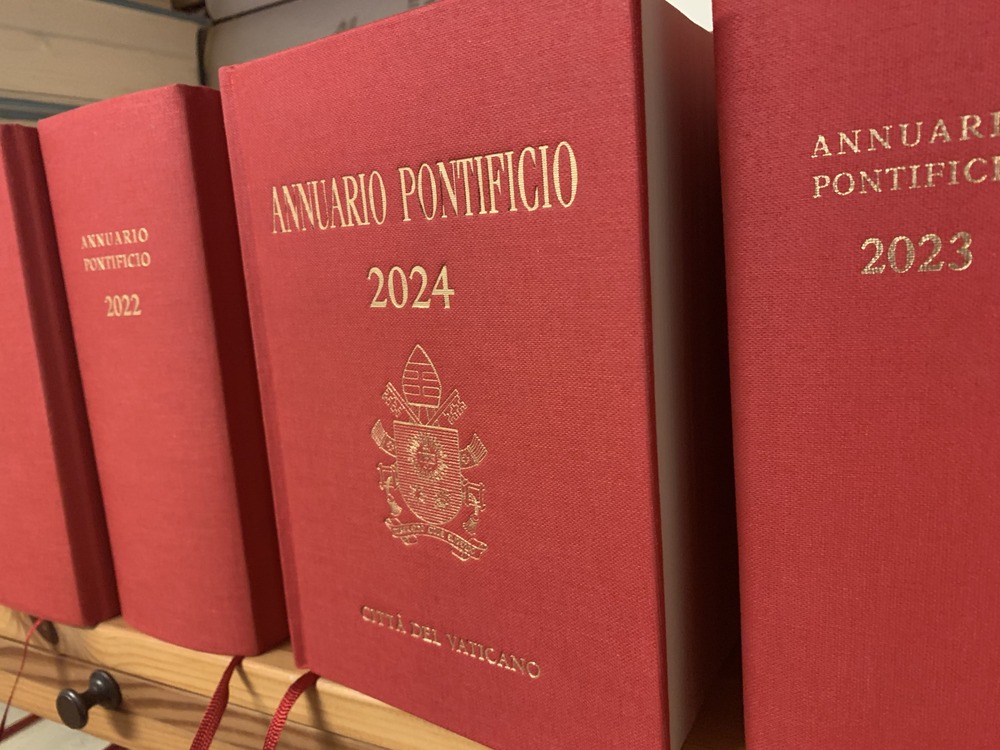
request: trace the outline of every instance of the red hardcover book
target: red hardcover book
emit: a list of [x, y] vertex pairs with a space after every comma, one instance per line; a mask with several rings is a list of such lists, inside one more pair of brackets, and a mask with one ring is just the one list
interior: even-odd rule
[[715, 11], [727, 249], [742, 598], [747, 740], [749, 749], [931, 748], [980, 749], [1000, 747], [1000, 511], [1000, 293], [1000, 217], [1000, 104], [993, 58], [1000, 39], [1000, 16], [994, 2], [909, 3], [893, 0], [856, 5], [717, 0]]
[[491, 746], [501, 748], [642, 748], [680, 746], [706, 684], [735, 637], [735, 523], [732, 499], [723, 279], [710, 35], [661, 2], [630, 2], [449, 0], [223, 72], [223, 92], [283, 553], [294, 647], [301, 665]]
[[0, 341], [4, 342], [0, 363], [0, 520], [0, 602], [9, 607], [70, 625], [91, 625], [118, 614], [118, 602], [100, 492], [53, 227], [37, 134], [32, 128], [0, 124]]
[[171, 86], [103, 101], [41, 121], [39, 131], [115, 563], [124, 619], [155, 637], [195, 649], [236, 654], [256, 653], [284, 639], [287, 631], [266, 456], [219, 94], [207, 88]]

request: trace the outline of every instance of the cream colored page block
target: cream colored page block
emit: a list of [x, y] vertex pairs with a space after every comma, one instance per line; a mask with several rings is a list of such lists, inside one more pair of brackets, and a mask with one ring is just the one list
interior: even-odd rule
[[685, 14], [690, 19], [704, 28], [710, 30], [712, 29], [712, 9], [711, 0], [669, 0], [669, 3]]
[[0, 96], [72, 104], [82, 103], [173, 83], [198, 83], [197, 25], [191, 21], [91, 0], [3, 0], [0, 4]]

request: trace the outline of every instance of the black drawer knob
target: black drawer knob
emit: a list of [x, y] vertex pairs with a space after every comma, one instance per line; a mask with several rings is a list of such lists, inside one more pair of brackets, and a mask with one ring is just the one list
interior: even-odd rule
[[109, 710], [117, 709], [121, 704], [122, 698], [119, 686], [113, 677], [107, 672], [103, 670], [97, 670], [91, 674], [89, 686], [85, 692], [81, 693], [69, 688], [62, 690], [59, 694], [56, 701], [57, 711], [63, 723], [74, 729], [84, 728], [88, 721], [90, 708], [97, 704]]

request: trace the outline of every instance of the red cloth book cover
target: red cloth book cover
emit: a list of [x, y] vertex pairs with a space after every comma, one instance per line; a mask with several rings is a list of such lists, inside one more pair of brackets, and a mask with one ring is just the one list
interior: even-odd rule
[[995, 251], [1000, 240], [1000, 118], [995, 55], [1000, 39], [1000, 17], [994, 2], [916, 3], [891, 0], [857, 5], [716, 0], [715, 15], [729, 289], [735, 444], [740, 542], [747, 742], [750, 749], [941, 748], [976, 750], [1000, 747], [1000, 440], [1000, 255]]
[[710, 36], [661, 2], [507, 2], [448, 0], [265, 59], [223, 70], [222, 82], [295, 650], [301, 665], [496, 748], [550, 748], [667, 746], [680, 747], [705, 688], [734, 639], [735, 522], [732, 505], [724, 296]]
[[735, 526], [731, 482], [724, 295], [710, 36], [661, 2], [629, 2], [447, 0], [221, 73], [289, 602], [292, 638], [299, 662], [325, 676], [496, 748], [667, 748], [680, 746], [704, 688], [735, 638]]
[[83, 397], [38, 140], [36, 130], [14, 125], [0, 125], [0, 341], [4, 342], [0, 364], [0, 603], [49, 620], [74, 625], [92, 625], [119, 613], [114, 576], [96, 468]]
[[40, 121], [39, 131], [115, 563], [124, 619], [135, 627], [161, 639], [199, 650], [236, 654], [254, 654], [284, 639], [287, 630], [266, 455], [219, 93], [200, 87], [171, 86], [103, 101]]

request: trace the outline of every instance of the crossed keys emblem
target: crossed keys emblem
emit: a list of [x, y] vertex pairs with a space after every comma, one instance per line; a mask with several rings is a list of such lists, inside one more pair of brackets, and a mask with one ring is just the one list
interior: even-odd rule
[[485, 486], [467, 480], [462, 472], [480, 465], [488, 452], [476, 433], [465, 448], [460, 448], [458, 430], [453, 427], [468, 408], [455, 389], [442, 401], [443, 387], [435, 366], [420, 344], [413, 349], [403, 370], [402, 393], [391, 382], [386, 385], [382, 398], [394, 416], [391, 436], [379, 419], [372, 427], [371, 436], [378, 447], [396, 461], [393, 465], [378, 464], [379, 488], [384, 492], [390, 515], [384, 520], [391, 533], [405, 545], [414, 545], [422, 535], [438, 539], [450, 545], [454, 555], [462, 560], [479, 559], [488, 547], [475, 537], [485, 506]]

